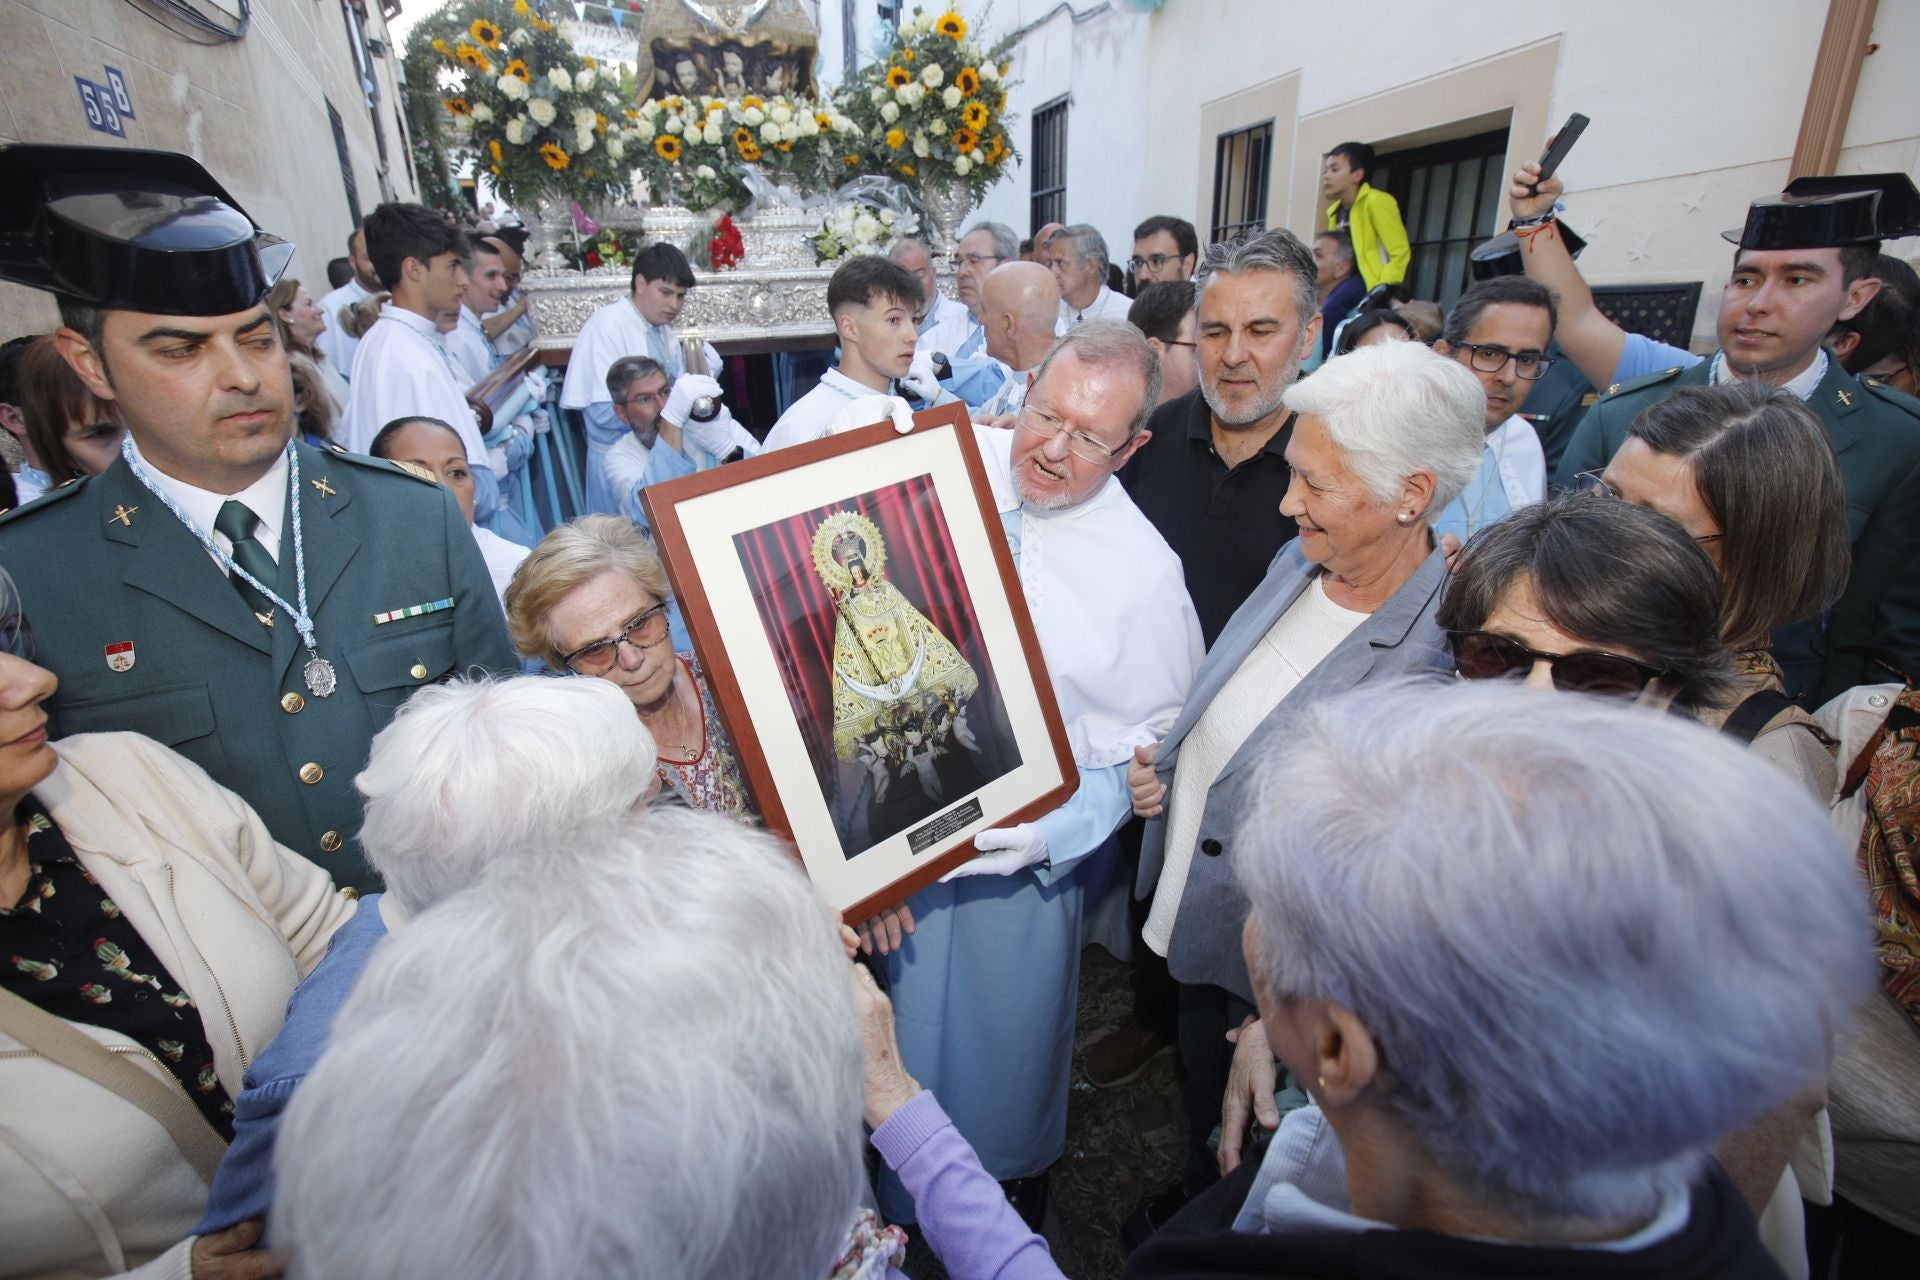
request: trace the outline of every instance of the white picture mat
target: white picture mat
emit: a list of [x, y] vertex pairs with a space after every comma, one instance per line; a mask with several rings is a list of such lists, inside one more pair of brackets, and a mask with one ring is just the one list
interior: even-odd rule
[[[844, 909], [928, 859], [998, 822], [1062, 780], [1036, 686], [988, 538], [1003, 535], [971, 518], [979, 503], [953, 426], [903, 437], [676, 504], [683, 534], [719, 630], [727, 640], [734, 677], [750, 716], [796, 845], [817, 888], [836, 909]], [[851, 859], [842, 854], [837, 830], [820, 787], [736, 545], [735, 535], [924, 475], [931, 477], [976, 620], [976, 626], [1021, 759], [1020, 766], [956, 802], [978, 799], [983, 817], [915, 856], [904, 830]], [[798, 571], [814, 573], [810, 561]]]

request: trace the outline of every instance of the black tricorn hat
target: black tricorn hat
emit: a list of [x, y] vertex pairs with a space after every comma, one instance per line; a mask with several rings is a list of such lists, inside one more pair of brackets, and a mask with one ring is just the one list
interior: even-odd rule
[[[1474, 246], [1469, 255], [1469, 266], [1472, 277], [1476, 282], [1506, 275], [1518, 275], [1524, 273], [1520, 238], [1510, 229]], [[1556, 220], [1558, 234], [1572, 256], [1577, 258], [1588, 243], [1565, 223]]]
[[1722, 237], [1744, 249], [1772, 250], [1872, 245], [1881, 240], [1920, 234], [1920, 193], [1905, 173], [1811, 176], [1794, 180], [1780, 195], [1755, 201], [1750, 207], [1745, 227], [1724, 232]]
[[0, 279], [51, 292], [65, 300], [89, 306], [176, 315], [227, 315], [255, 306], [285, 271], [295, 247], [259, 229], [198, 161], [174, 152], [106, 147], [13, 145], [0, 148]]

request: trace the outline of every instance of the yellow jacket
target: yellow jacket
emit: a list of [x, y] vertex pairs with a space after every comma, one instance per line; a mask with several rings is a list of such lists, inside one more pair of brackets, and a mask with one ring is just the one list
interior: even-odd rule
[[[1390, 194], [1363, 183], [1357, 193], [1349, 216], [1348, 229], [1351, 234], [1357, 268], [1368, 291], [1382, 283], [1397, 284], [1404, 280], [1410, 263], [1410, 248], [1407, 235], [1396, 200]], [[1326, 229], [1337, 229], [1340, 204], [1335, 200], [1326, 209]]]

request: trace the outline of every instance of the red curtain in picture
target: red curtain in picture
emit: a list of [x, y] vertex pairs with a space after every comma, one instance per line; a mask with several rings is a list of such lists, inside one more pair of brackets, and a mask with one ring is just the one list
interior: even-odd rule
[[998, 692], [943, 512], [928, 474], [735, 535], [735, 541], [766, 635], [822, 787], [830, 794], [833, 769], [831, 675], [836, 609], [814, 566], [812, 544], [815, 528], [833, 512], [851, 509], [874, 521], [886, 545], [883, 574], [953, 644], [974, 669], [981, 682], [973, 704], [976, 723], [991, 724], [1002, 721]]

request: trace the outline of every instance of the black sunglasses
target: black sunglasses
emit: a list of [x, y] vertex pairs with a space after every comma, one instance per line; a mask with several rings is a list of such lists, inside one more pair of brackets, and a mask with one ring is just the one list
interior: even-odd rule
[[1534, 650], [1509, 637], [1485, 631], [1449, 631], [1448, 637], [1459, 675], [1472, 681], [1526, 676], [1537, 661], [1549, 663], [1556, 690], [1625, 697], [1637, 696], [1651, 681], [1669, 673], [1665, 670], [1619, 655], [1596, 651], [1577, 651], [1560, 655]]

